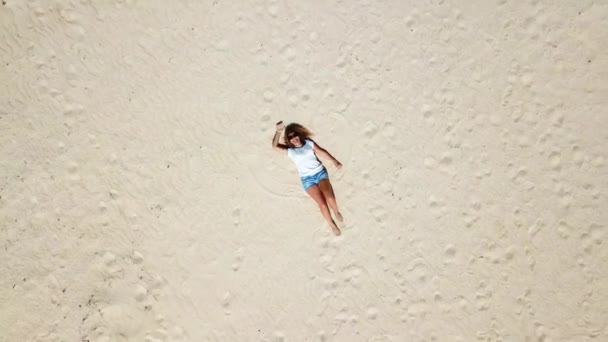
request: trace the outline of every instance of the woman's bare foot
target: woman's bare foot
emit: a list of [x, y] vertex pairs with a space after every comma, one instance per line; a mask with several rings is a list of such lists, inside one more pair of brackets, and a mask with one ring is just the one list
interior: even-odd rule
[[338, 211], [334, 213], [336, 217], [336, 218], [339, 222], [343, 222], [343, 218], [342, 214]]
[[341, 232], [339, 228], [335, 225], [333, 225], [332, 228], [333, 233], [337, 236], [341, 235]]

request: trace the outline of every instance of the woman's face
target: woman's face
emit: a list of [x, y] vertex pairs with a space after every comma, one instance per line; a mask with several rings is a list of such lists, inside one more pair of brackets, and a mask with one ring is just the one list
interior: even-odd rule
[[290, 143], [297, 147], [303, 146], [302, 145], [302, 143], [298, 134], [294, 132], [290, 132], [287, 136], [288, 139]]

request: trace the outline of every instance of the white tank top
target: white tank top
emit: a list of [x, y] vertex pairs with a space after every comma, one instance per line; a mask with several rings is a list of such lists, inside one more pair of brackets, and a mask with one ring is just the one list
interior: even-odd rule
[[319, 172], [323, 169], [323, 165], [316, 156], [313, 149], [314, 145], [314, 142], [310, 140], [305, 140], [305, 144], [299, 148], [288, 148], [287, 155], [288, 153], [289, 158], [293, 160], [299, 173], [300, 177], [304, 177], [313, 175]]

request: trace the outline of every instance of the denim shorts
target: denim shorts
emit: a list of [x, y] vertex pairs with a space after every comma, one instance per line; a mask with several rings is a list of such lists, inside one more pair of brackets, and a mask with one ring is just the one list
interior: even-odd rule
[[323, 167], [323, 169], [317, 173], [313, 175], [309, 176], [301, 177], [302, 184], [305, 191], [306, 191], [312, 187], [319, 184], [322, 180], [330, 178], [329, 177], [327, 171], [325, 167]]

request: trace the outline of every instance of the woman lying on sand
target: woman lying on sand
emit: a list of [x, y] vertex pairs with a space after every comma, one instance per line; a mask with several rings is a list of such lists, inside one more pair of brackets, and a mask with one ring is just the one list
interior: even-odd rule
[[[343, 218], [338, 208], [332, 186], [326, 169], [317, 157], [317, 154], [332, 161], [339, 170], [343, 165], [337, 160], [327, 151], [310, 139], [313, 134], [307, 129], [301, 125], [296, 123], [291, 123], [285, 127], [282, 121], [276, 123], [276, 132], [273, 139], [272, 145], [275, 150], [287, 153], [288, 157], [294, 161], [302, 182], [304, 189], [308, 194], [318, 205], [324, 217], [329, 224], [335, 235], [340, 235], [341, 231], [333, 220], [329, 210], [328, 205], [332, 210], [337, 220], [342, 222]], [[284, 131], [284, 144], [279, 143], [280, 134]]]

